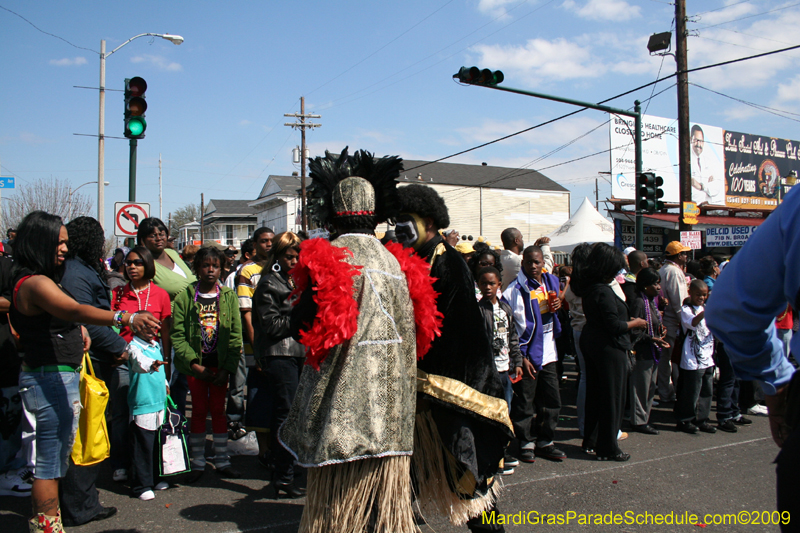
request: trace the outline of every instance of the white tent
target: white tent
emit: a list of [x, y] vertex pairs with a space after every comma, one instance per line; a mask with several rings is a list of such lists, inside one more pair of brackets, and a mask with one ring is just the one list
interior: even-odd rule
[[613, 223], [601, 215], [595, 208], [589, 199], [585, 198], [581, 206], [566, 223], [549, 235], [551, 250], [570, 252], [579, 244], [583, 242], [591, 243], [602, 242], [614, 244], [614, 230]]

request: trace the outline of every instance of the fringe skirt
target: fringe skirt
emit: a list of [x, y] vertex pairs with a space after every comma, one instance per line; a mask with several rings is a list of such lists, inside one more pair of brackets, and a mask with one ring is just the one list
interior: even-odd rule
[[410, 474], [411, 456], [392, 456], [379, 458], [371, 458], [308, 469], [308, 493], [298, 533], [329, 533], [333, 531], [344, 533], [415, 533], [419, 531], [416, 525], [413, 512]]
[[412, 469], [417, 488], [417, 504], [423, 517], [435, 514], [447, 517], [452, 524], [460, 526], [466, 524], [470, 518], [480, 516], [482, 512], [493, 509], [501, 488], [498, 482], [493, 483], [484, 495], [475, 490], [469, 494], [456, 492], [450, 480], [458, 479], [459, 475], [455, 471], [453, 462], [448, 461], [449, 454], [443, 444], [430, 410], [418, 405], [414, 435], [414, 453], [412, 457]]

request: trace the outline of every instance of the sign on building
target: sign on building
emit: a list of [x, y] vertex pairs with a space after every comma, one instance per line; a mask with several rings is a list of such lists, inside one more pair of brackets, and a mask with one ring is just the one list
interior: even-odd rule
[[706, 247], [736, 247], [744, 245], [757, 228], [757, 226], [720, 226], [706, 229]]
[[680, 241], [683, 246], [687, 246], [693, 250], [697, 250], [702, 248], [702, 242], [701, 231], [680, 231]]
[[[644, 226], [644, 236], [643, 234], [644, 245], [642, 251], [649, 253], [662, 253], [664, 249], [664, 229], [658, 227]], [[622, 248], [633, 246], [635, 239], [635, 225], [615, 221], [615, 226], [620, 235]]]

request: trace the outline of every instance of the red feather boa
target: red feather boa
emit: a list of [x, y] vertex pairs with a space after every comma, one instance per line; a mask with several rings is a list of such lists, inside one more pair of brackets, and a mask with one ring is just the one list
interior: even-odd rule
[[421, 360], [429, 350], [434, 338], [440, 336], [443, 314], [436, 308], [436, 300], [439, 294], [434, 291], [433, 284], [436, 279], [430, 276], [430, 267], [428, 263], [414, 254], [413, 249], [404, 247], [398, 243], [390, 243], [386, 245], [387, 250], [394, 255], [406, 277], [410, 295], [413, 304], [416, 329], [417, 358]]
[[328, 354], [331, 348], [350, 339], [357, 332], [358, 305], [353, 296], [353, 278], [358, 275], [361, 268], [345, 262], [346, 256], [353, 256], [349, 250], [331, 245], [329, 241], [321, 238], [307, 240], [301, 243], [298, 264], [290, 271], [296, 287], [292, 295], [300, 294], [312, 283], [314, 288], [313, 298], [318, 307], [316, 317], [311, 328], [300, 332], [300, 342], [307, 347], [306, 363], [317, 370]]

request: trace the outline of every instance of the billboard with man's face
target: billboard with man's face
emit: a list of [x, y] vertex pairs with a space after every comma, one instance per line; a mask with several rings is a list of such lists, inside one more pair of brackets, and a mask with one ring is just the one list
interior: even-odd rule
[[[772, 210], [777, 206], [778, 198], [789, 190], [790, 186], [781, 185], [781, 179], [800, 169], [800, 162], [797, 157], [798, 142], [729, 131], [716, 127], [691, 123], [691, 151], [690, 156], [692, 201], [700, 205]], [[677, 120], [644, 115], [642, 119], [642, 145], [643, 171], [654, 173], [664, 178], [664, 202], [679, 203], [679, 180]], [[633, 133], [633, 119], [613, 117], [610, 130], [611, 152], [612, 196], [621, 199], [635, 199], [635, 167]]]

